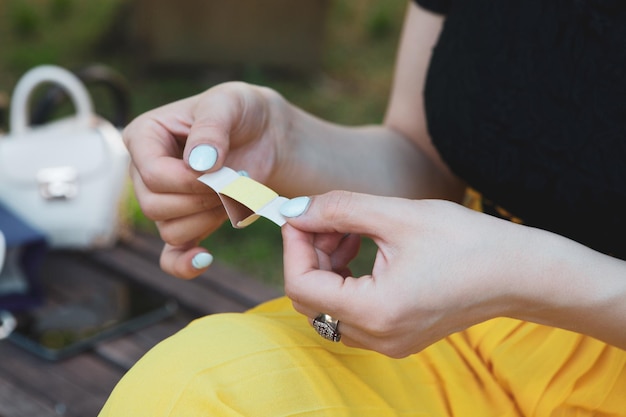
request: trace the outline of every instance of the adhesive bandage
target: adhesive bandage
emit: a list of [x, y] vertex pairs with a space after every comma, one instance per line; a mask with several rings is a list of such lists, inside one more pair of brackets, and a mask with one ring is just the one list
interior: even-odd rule
[[216, 191], [234, 228], [243, 228], [251, 224], [262, 216], [281, 226], [286, 222], [284, 217], [280, 214], [279, 209], [284, 202], [288, 201], [286, 197], [279, 196], [276, 192], [264, 185], [225, 166], [216, 172], [204, 174], [197, 179]]

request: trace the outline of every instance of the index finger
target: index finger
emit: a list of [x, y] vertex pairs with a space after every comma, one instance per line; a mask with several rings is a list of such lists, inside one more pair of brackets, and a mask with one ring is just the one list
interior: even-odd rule
[[330, 270], [320, 269], [319, 255], [314, 245], [314, 234], [304, 232], [287, 224], [282, 227], [284, 246], [284, 275], [286, 295], [294, 302], [305, 306], [309, 309], [330, 314], [337, 317], [344, 317], [346, 313], [344, 309], [346, 296], [355, 293], [357, 281], [369, 279], [364, 277], [358, 279], [349, 277], [345, 278], [341, 275]]
[[[288, 223], [301, 230], [318, 233], [325, 232], [354, 233], [378, 239], [383, 240], [390, 234], [389, 225], [398, 222], [402, 217], [411, 215], [414, 209], [413, 204], [410, 200], [390, 197], [386, 197], [343, 191], [332, 191], [327, 193], [310, 197], [310, 202], [304, 211], [295, 216], [286, 215]], [[294, 203], [299, 199], [293, 199], [283, 205], [281, 209], [290, 204]], [[394, 230], [395, 235], [400, 231]]]
[[189, 168], [182, 159], [182, 152], [186, 138], [189, 134], [192, 123], [191, 111], [193, 104], [193, 97], [166, 105], [146, 113], [136, 119], [127, 126], [123, 133], [124, 141], [134, 164], [145, 185], [153, 192], [162, 193], [188, 193], [205, 191], [207, 188], [197, 181], [198, 174]]

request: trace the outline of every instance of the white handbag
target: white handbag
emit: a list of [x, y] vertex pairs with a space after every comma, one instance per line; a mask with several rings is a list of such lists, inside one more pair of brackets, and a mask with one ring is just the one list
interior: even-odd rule
[[[6, 136], [0, 136], [0, 201], [32, 226], [44, 233], [51, 247], [81, 249], [111, 246], [117, 237], [120, 200], [124, 193], [129, 163], [129, 155], [123, 143], [119, 130], [105, 120], [95, 115], [89, 93], [81, 81], [72, 73], [60, 67], [46, 65], [29, 70], [19, 81], [12, 95], [10, 114], [10, 130]], [[29, 99], [33, 90], [44, 83], [56, 83], [66, 90], [76, 110], [76, 114], [41, 126], [29, 126]]]

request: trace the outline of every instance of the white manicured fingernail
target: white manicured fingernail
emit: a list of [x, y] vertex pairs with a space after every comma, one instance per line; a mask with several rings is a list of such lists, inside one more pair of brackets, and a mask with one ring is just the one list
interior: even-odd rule
[[307, 209], [309, 205], [311, 200], [309, 197], [304, 196], [302, 197], [297, 197], [287, 201], [280, 207], [280, 213], [285, 217], [290, 218], [297, 217], [303, 214]]
[[197, 171], [205, 171], [212, 168], [215, 164], [217, 160], [218, 154], [216, 148], [210, 145], [204, 144], [195, 147], [191, 152], [189, 156], [189, 164], [191, 168]]
[[202, 269], [206, 268], [211, 265], [213, 261], [213, 257], [211, 254], [204, 252], [195, 255], [192, 260], [192, 266], [196, 269]]

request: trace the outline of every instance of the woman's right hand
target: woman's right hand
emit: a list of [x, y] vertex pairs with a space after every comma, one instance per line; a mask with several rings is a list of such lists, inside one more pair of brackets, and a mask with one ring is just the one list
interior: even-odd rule
[[201, 173], [214, 171], [225, 165], [237, 170], [244, 170], [256, 180], [267, 184], [276, 168], [278, 143], [285, 135], [288, 104], [279, 94], [270, 89], [238, 82], [220, 84], [201, 94], [166, 105], [143, 114], [130, 123], [124, 131], [124, 141], [132, 157], [131, 176], [139, 203], [145, 215], [155, 221], [165, 245], [161, 257], [161, 266], [164, 271], [181, 278], [194, 278], [210, 265], [213, 257], [198, 244], [218, 228], [227, 218], [218, 196], [208, 187], [197, 180]]

